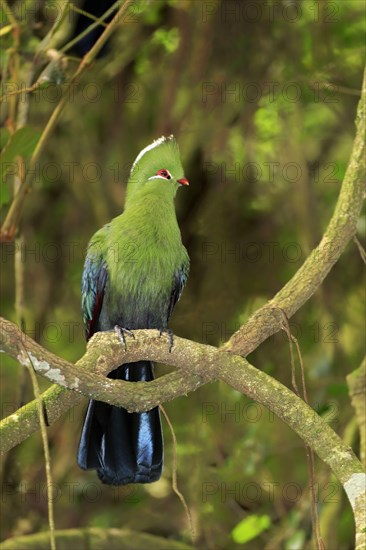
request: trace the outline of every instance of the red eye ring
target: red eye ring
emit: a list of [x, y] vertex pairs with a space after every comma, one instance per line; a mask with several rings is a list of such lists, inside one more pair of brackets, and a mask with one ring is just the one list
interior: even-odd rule
[[158, 170], [156, 175], [157, 175], [169, 180], [170, 178], [171, 180], [171, 176], [168, 170], [164, 169], [159, 169], [161, 170]]

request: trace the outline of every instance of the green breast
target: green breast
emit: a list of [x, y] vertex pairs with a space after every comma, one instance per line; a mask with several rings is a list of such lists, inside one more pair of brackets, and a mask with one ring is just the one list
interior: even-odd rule
[[106, 325], [120, 324], [129, 328], [161, 328], [166, 325], [169, 305], [174, 285], [175, 273], [181, 269], [182, 265], [188, 263], [188, 255], [181, 241], [180, 233], [175, 214], [173, 200], [166, 201], [157, 198], [137, 207], [131, 207], [111, 222], [106, 241], [106, 259], [109, 275], [101, 315], [101, 321], [104, 330]]

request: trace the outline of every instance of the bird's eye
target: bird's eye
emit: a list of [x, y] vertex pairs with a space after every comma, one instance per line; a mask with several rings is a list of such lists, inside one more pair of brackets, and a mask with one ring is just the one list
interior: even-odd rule
[[160, 169], [162, 170], [158, 170], [157, 175], [161, 176], [162, 177], [167, 179], [171, 179], [171, 176], [168, 170], [164, 169]]

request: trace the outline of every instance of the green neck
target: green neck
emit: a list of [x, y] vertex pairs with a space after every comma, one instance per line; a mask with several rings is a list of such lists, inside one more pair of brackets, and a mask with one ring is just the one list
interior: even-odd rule
[[135, 204], [141, 204], [147, 201], [153, 203], [160, 202], [165, 203], [169, 200], [172, 204], [177, 191], [178, 185], [173, 182], [168, 180], [165, 182], [160, 180], [146, 182], [140, 189], [134, 191], [134, 192], [131, 196], [128, 192], [130, 184], [128, 185], [125, 206], [125, 210], [126, 210]]
[[[147, 186], [134, 195], [133, 199], [128, 202], [125, 210], [125, 214], [129, 219], [129, 226], [138, 232], [141, 230], [146, 234], [147, 239], [154, 241], [163, 240], [168, 241], [181, 241], [180, 232], [177, 221], [174, 203], [174, 199], [176, 192], [176, 187], [169, 182], [162, 184], [160, 179], [157, 183], [151, 181], [151, 186]], [[149, 228], [149, 232], [146, 232], [147, 223]]]

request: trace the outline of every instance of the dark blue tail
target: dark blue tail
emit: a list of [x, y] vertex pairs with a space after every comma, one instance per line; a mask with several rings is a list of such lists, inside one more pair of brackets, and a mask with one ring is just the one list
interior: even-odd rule
[[[90, 400], [81, 436], [78, 453], [78, 465], [84, 469], [96, 469], [99, 477], [104, 484], [121, 485], [132, 483], [148, 483], [156, 481], [160, 478], [163, 464], [163, 442], [159, 409], [155, 408], [148, 412], [140, 413], [128, 413], [125, 409], [113, 406], [106, 403]], [[110, 373], [109, 378], [124, 380], [133, 382], [153, 380], [153, 365], [149, 362], [143, 361], [124, 365]]]

